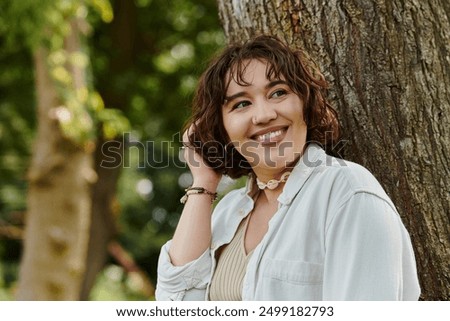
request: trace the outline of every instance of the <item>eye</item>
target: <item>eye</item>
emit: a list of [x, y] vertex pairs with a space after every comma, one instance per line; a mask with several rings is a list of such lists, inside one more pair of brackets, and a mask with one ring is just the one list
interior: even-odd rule
[[283, 96], [287, 94], [287, 91], [283, 89], [280, 89], [276, 90], [276, 91], [272, 93], [270, 97], [273, 98], [278, 98]]
[[243, 108], [251, 104], [250, 103], [249, 101], [241, 101], [239, 102], [234, 105], [233, 104], [232, 110], [239, 109]]

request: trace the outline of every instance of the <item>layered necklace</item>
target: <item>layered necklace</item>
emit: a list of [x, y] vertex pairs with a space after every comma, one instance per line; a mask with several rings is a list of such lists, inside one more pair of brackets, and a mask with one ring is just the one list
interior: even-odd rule
[[280, 183], [282, 183], [286, 182], [291, 172], [284, 172], [279, 180], [273, 179], [269, 180], [267, 183], [261, 182], [257, 177], [256, 180], [257, 184], [259, 188], [259, 189], [263, 190], [266, 188], [267, 188], [271, 190], [276, 189]]

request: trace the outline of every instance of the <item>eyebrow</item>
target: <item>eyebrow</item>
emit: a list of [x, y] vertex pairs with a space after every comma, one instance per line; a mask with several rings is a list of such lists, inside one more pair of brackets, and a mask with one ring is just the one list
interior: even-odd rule
[[[246, 92], [242, 91], [244, 92], [239, 92], [230, 96], [226, 96], [224, 100], [224, 103], [226, 103], [235, 99], [246, 95]], [[271, 88], [277, 85], [282, 84], [286, 84], [287, 86], [287, 82], [283, 80], [273, 80], [275, 81], [270, 81], [265, 87], [266, 90]]]

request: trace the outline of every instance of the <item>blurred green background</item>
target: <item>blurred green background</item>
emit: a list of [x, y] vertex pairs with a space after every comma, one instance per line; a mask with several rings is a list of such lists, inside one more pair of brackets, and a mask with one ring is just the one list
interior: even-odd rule
[[[215, 0], [125, 0], [87, 1], [85, 18], [90, 28], [86, 46], [91, 68], [89, 76], [93, 87], [102, 97], [107, 108], [114, 108], [102, 117], [115, 119], [110, 128], [104, 126], [103, 131], [112, 131], [117, 140], [127, 139], [132, 147], [124, 151], [124, 163], [130, 166], [122, 166], [117, 189], [117, 241], [146, 275], [152, 284], [156, 284], [156, 263], [160, 248], [172, 234], [182, 208], [178, 200], [190, 178], [187, 169], [176, 165], [178, 157], [178, 134], [188, 116], [191, 98], [198, 78], [212, 54], [222, 47], [225, 41], [218, 17]], [[22, 233], [24, 226], [24, 215], [27, 210], [26, 198], [27, 188], [26, 173], [29, 166], [37, 125], [32, 48], [39, 39], [38, 31], [58, 25], [64, 18], [56, 4], [69, 5], [75, 1], [59, 1], [9, 0], [0, 2], [0, 264], [0, 300], [13, 300], [22, 250]], [[148, 299], [140, 290], [139, 279], [134, 278], [112, 256], [97, 278], [90, 295], [90, 300], [123, 300]], [[149, 149], [131, 141], [153, 142], [155, 158], [148, 154]], [[149, 166], [148, 160], [165, 161], [169, 166]]]

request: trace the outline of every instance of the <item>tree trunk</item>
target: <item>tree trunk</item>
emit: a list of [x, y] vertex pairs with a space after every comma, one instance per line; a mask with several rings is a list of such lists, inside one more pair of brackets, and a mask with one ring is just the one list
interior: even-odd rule
[[102, 142], [99, 142], [95, 154], [95, 167], [98, 178], [92, 189], [92, 201], [91, 222], [89, 232], [89, 239], [88, 250], [86, 258], [86, 270], [83, 276], [83, 282], [80, 295], [80, 300], [88, 300], [92, 288], [95, 283], [98, 273], [103, 269], [108, 258], [108, 245], [113, 239], [117, 232], [116, 224], [116, 220], [119, 211], [118, 206], [118, 202], [115, 197], [117, 183], [120, 172], [120, 167], [111, 169], [99, 166], [104, 158], [108, 156], [103, 154], [101, 148]]
[[[48, 51], [41, 47], [34, 54], [38, 117], [38, 130], [31, 165], [28, 176], [29, 183], [28, 194], [28, 211], [26, 217], [26, 227], [24, 239], [24, 251], [19, 274], [19, 283], [16, 297], [20, 300], [75, 300], [79, 298], [85, 267], [89, 233], [91, 206], [91, 186], [97, 177], [93, 168], [93, 153], [76, 146], [63, 136], [55, 116], [56, 108], [64, 104], [50, 75], [47, 63]], [[78, 26], [73, 22], [71, 34], [65, 39], [65, 50], [70, 53], [80, 50]], [[74, 66], [69, 69], [75, 88], [86, 87], [84, 69]]]
[[[102, 146], [105, 140], [100, 137], [95, 154], [95, 164], [98, 180], [93, 187], [92, 200], [92, 222], [90, 232], [90, 238], [88, 254], [86, 263], [87, 267], [81, 294], [81, 300], [88, 300], [90, 291], [95, 282], [97, 274], [103, 269], [108, 258], [108, 247], [117, 232], [116, 221], [119, 212], [116, 197], [116, 188], [121, 169], [123, 164], [118, 164], [114, 169], [100, 166], [104, 160], [111, 159], [111, 155], [105, 155]], [[126, 97], [115, 91], [111, 84], [111, 79], [122, 76], [133, 64], [135, 44], [136, 24], [136, 6], [133, 1], [125, 0], [116, 0], [114, 4], [114, 18], [109, 28], [109, 35], [112, 40], [112, 47], [114, 51], [109, 66], [110, 73], [106, 84], [101, 82], [99, 90], [107, 108], [111, 107], [124, 110], [128, 103]], [[123, 153], [124, 148], [120, 139], [113, 142], [117, 148], [114, 153]]]
[[450, 139], [450, 22], [450, 6], [447, 1], [431, 0], [332, 0], [328, 1], [296, 0], [256, 0], [240, 1], [218, 0], [219, 14], [227, 37], [230, 42], [240, 42], [253, 35], [263, 33], [276, 35], [293, 45], [306, 50], [319, 66], [331, 84], [329, 97], [338, 111], [343, 125], [346, 144], [345, 152], [346, 158], [366, 166], [380, 181], [396, 205], [413, 241], [422, 289], [422, 300], [450, 300]]

